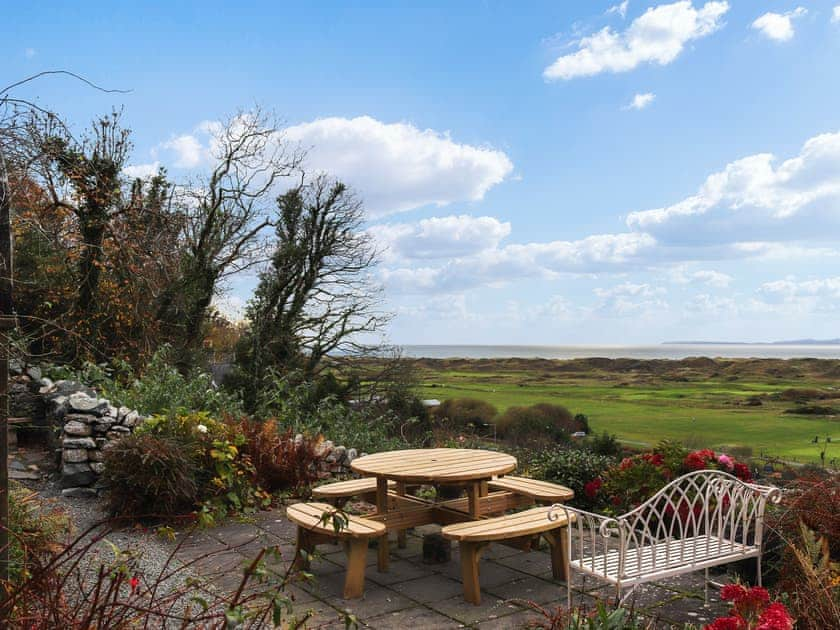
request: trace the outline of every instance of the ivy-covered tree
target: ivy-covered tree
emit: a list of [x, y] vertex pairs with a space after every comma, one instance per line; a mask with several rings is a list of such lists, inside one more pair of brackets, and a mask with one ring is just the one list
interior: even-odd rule
[[253, 402], [253, 397], [264, 376], [272, 370], [297, 373], [306, 379], [317, 375], [324, 365], [323, 359], [330, 354], [354, 354], [368, 349], [371, 336], [381, 329], [390, 317], [380, 309], [380, 289], [371, 275], [379, 256], [370, 237], [362, 228], [363, 206], [346, 185], [321, 175], [309, 183], [302, 183], [279, 197], [273, 253], [269, 267], [261, 273], [258, 287], [246, 310], [250, 326], [240, 343], [237, 354], [238, 382], [248, 402]]

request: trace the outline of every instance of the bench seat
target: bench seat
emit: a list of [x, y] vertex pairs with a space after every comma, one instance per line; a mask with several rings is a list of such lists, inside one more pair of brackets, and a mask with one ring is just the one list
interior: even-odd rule
[[[312, 493], [313, 498], [331, 501], [336, 501], [356, 496], [375, 495], [377, 488], [377, 479], [373, 477], [362, 478], [326, 484], [313, 488]], [[388, 485], [389, 490], [394, 490], [396, 487], [396, 482], [389, 480]]]
[[464, 596], [465, 600], [477, 605], [480, 603], [479, 559], [484, 549], [490, 542], [515, 541], [528, 541], [534, 537], [544, 536], [550, 545], [553, 575], [557, 579], [568, 580], [569, 573], [568, 558], [567, 518], [554, 512], [552, 521], [549, 517], [551, 506], [540, 506], [512, 514], [491, 518], [454, 524], [443, 527], [440, 534], [445, 538], [459, 542]]
[[565, 502], [574, 498], [574, 491], [569, 488], [549, 482], [516, 476], [504, 476], [488, 482], [488, 488], [496, 490], [504, 490], [527, 496], [538, 502], [551, 503]]
[[346, 600], [363, 596], [364, 578], [368, 541], [372, 538], [378, 538], [386, 535], [386, 525], [358, 516], [342, 514], [348, 521], [336, 532], [331, 517], [325, 520], [325, 516], [337, 512], [335, 507], [325, 503], [298, 503], [288, 507], [286, 513], [288, 519], [297, 525], [297, 546], [293, 565], [295, 569], [307, 569], [310, 555], [318, 544], [331, 543], [341, 541], [345, 543], [348, 556], [343, 595]]

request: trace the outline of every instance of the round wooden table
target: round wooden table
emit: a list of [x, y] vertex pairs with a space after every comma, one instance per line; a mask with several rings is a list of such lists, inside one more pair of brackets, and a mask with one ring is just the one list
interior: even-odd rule
[[437, 448], [435, 449], [413, 449], [379, 453], [358, 458], [352, 462], [351, 467], [354, 471], [364, 475], [393, 480], [405, 483], [445, 484], [488, 480], [497, 475], [503, 475], [516, 469], [517, 461], [512, 455], [485, 450], [469, 449]]
[[[362, 457], [352, 461], [351, 469], [359, 474], [377, 477], [377, 514], [386, 515], [389, 509], [388, 480], [397, 481], [397, 494], [405, 497], [405, 484], [462, 484], [467, 487], [469, 514], [472, 519], [481, 518], [481, 497], [487, 496], [487, 482], [495, 476], [507, 474], [516, 468], [517, 460], [512, 456], [491, 451], [472, 449], [439, 448], [435, 449], [412, 449], [379, 453]], [[378, 564], [381, 571], [387, 570], [388, 562], [387, 534], [380, 542]], [[400, 546], [404, 545], [405, 532], [399, 531]]]

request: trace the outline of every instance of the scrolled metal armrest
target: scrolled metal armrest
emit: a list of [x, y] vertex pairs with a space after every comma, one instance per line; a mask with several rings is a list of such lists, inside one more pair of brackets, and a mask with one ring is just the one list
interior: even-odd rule
[[552, 505], [548, 513], [549, 520], [554, 521], [559, 520], [560, 516], [559, 512], [562, 510], [570, 523], [575, 519], [583, 518], [599, 523], [598, 528], [599, 534], [605, 538], [610, 538], [613, 534], [615, 529], [619, 529], [622, 523], [614, 518], [590, 512], [563, 504], [558, 503]]

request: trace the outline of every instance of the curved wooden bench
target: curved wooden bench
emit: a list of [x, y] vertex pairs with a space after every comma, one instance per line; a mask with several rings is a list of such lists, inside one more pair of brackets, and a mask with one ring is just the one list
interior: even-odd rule
[[316, 545], [341, 541], [345, 542], [348, 556], [343, 595], [345, 599], [359, 598], [363, 593], [366, 556], [369, 539], [381, 537], [386, 534], [386, 528], [384, 524], [361, 517], [343, 514], [348, 520], [338, 532], [334, 527], [332, 519], [324, 516], [336, 513], [336, 507], [325, 503], [299, 503], [288, 507], [286, 513], [288, 519], [297, 525], [297, 545], [293, 567], [298, 570], [308, 568], [309, 558]]
[[574, 496], [574, 491], [569, 488], [549, 482], [516, 476], [505, 476], [488, 482], [488, 488], [496, 490], [505, 490], [530, 497], [540, 503], [553, 503], [570, 501]]
[[[377, 481], [375, 477], [369, 477], [326, 484], [313, 488], [312, 493], [313, 498], [322, 499], [331, 502], [339, 503], [353, 496], [360, 496], [370, 499], [374, 502], [377, 488]], [[389, 490], [395, 490], [397, 483], [389, 480], [388, 485]]]
[[[441, 533], [445, 538], [459, 542], [464, 593], [465, 600], [478, 605], [480, 601], [479, 562], [481, 554], [489, 543], [494, 542], [519, 540], [527, 547], [534, 536], [544, 536], [550, 544], [553, 575], [557, 579], [569, 580], [567, 519], [556, 512], [556, 508], [549, 506], [540, 506], [516, 513], [498, 517], [449, 525], [442, 528]], [[549, 520], [549, 513], [554, 510], [554, 520]]]

